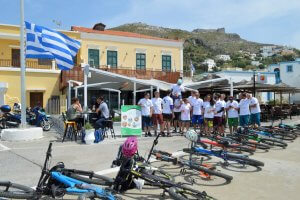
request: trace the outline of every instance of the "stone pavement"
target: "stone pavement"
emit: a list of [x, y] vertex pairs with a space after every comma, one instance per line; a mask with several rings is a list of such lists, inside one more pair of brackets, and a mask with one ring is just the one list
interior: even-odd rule
[[[111, 162], [116, 156], [119, 145], [123, 143], [124, 138], [108, 139], [101, 143], [93, 145], [85, 145], [69, 141], [62, 144], [54, 131], [44, 133], [45, 137], [37, 141], [10, 142], [0, 141], [0, 180], [8, 180], [29, 186], [35, 186], [41, 173], [41, 165], [43, 164], [49, 141], [54, 141], [53, 152], [52, 165], [62, 160], [68, 168], [73, 168], [87, 170], [91, 170], [111, 177], [115, 177], [116, 171], [110, 169]], [[224, 184], [223, 180], [219, 179], [215, 179], [210, 181], [202, 180], [196, 176], [192, 176], [197, 182], [192, 186], [201, 191], [205, 191], [209, 194], [218, 199], [299, 199], [298, 190], [300, 186], [300, 139], [298, 138], [285, 149], [276, 148], [267, 152], [259, 151], [250, 157], [264, 162], [265, 166], [260, 170], [252, 167], [242, 168], [238, 168], [230, 167], [225, 169], [220, 166], [217, 167], [219, 170], [234, 177], [230, 184]], [[189, 142], [184, 138], [180, 136], [176, 136], [169, 138], [160, 138], [156, 149], [172, 152], [176, 152], [188, 146]], [[162, 189], [145, 187], [142, 191], [134, 190], [129, 191], [124, 194], [122, 198], [129, 199], [166, 199], [167, 197], [161, 197]], [[154, 162], [153, 165], [162, 167], [167, 170], [172, 174], [176, 176], [176, 181], [189, 181], [190, 174], [183, 176], [179, 175], [180, 168], [163, 162]], [[142, 155], [146, 155], [150, 148], [154, 138], [143, 138], [139, 138], [139, 150]], [[286, 121], [290, 123], [300, 123], [299, 117], [291, 121]], [[220, 160], [212, 158], [209, 162], [219, 164]]]

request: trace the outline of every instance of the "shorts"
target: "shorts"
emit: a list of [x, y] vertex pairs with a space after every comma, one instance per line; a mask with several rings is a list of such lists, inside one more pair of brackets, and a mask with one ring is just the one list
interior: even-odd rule
[[163, 121], [171, 121], [173, 119], [173, 115], [171, 114], [169, 114], [163, 113]]
[[228, 118], [228, 125], [230, 126], [237, 127], [238, 125], [238, 120], [239, 122], [238, 118]]
[[210, 128], [214, 127], [213, 126], [213, 118], [204, 118], [204, 121], [205, 125], [206, 125]]
[[181, 120], [181, 122], [186, 123], [190, 123], [190, 120]]
[[151, 120], [150, 116], [142, 116], [142, 124], [143, 128], [148, 127], [152, 126], [151, 125]]
[[256, 114], [251, 114], [250, 119], [250, 123], [254, 125], [254, 124], [258, 124], [256, 125], [260, 126], [260, 113], [254, 113]]
[[193, 115], [192, 118], [192, 124], [199, 124], [199, 125], [203, 124], [203, 119], [202, 115]]
[[180, 121], [181, 119], [181, 112], [174, 112], [175, 117], [174, 120]]
[[240, 114], [239, 119], [240, 126], [244, 127], [249, 125], [249, 115], [241, 115]]
[[159, 125], [163, 124], [163, 115], [161, 114], [154, 114], [152, 115], [152, 119], [153, 125], [154, 125], [161, 124]]
[[223, 124], [223, 117], [221, 117], [215, 116], [213, 119], [213, 125], [216, 126], [222, 126]]

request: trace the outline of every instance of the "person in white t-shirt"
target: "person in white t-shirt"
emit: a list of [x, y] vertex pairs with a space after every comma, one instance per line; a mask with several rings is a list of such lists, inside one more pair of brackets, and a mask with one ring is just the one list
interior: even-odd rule
[[249, 125], [249, 121], [250, 111], [249, 107], [250, 105], [250, 101], [247, 97], [247, 93], [243, 93], [240, 95], [239, 110], [239, 120], [240, 126], [244, 127]]
[[214, 129], [218, 131], [218, 133], [222, 135], [224, 134], [223, 127], [223, 114], [225, 110], [224, 105], [220, 98], [221, 96], [221, 95], [217, 93], [216, 95], [215, 93], [215, 100], [216, 104], [215, 102], [216, 113], [214, 115]]
[[139, 106], [141, 106], [142, 121], [142, 125], [145, 132], [145, 137], [150, 136], [152, 136], [150, 132], [151, 120], [152, 115], [153, 111], [153, 105], [151, 100], [150, 99], [150, 95], [149, 93], [145, 93], [144, 98], [140, 99], [138, 103]]
[[175, 96], [173, 100], [174, 102], [174, 118], [173, 119], [174, 133], [178, 132], [177, 131], [177, 127], [179, 131], [180, 133], [181, 131], [181, 121], [180, 123], [181, 117], [181, 113], [180, 109], [182, 101], [181, 100], [179, 97], [178, 93], [175, 93]]
[[[226, 111], [224, 110], [222, 118], [222, 133], [225, 134], [225, 130], [227, 121]], [[225, 94], [221, 94], [221, 95], [220, 99], [223, 105], [223, 106], [225, 110], [226, 104], [226, 100], [225, 102], [226, 95]]]
[[205, 129], [205, 134], [209, 136], [210, 136], [211, 132], [212, 134], [213, 128], [213, 123], [215, 111], [216, 111], [215, 106], [215, 102], [212, 97], [211, 95], [207, 95], [203, 104], [204, 121]]
[[196, 99], [195, 95], [196, 96], [197, 91], [191, 91], [191, 96], [188, 97], [188, 100], [191, 105], [192, 105], [195, 99]]
[[191, 114], [191, 110], [192, 108], [190, 104], [187, 99], [188, 98], [184, 98], [180, 108], [181, 114], [181, 125], [182, 133], [180, 134], [184, 134], [184, 133], [189, 130], [190, 126]]
[[177, 92], [179, 98], [182, 99], [182, 94], [185, 90], [183, 86], [182, 87], [182, 82], [183, 82], [181, 78], [179, 78], [176, 84], [172, 85], [171, 92], [172, 90], [172, 97], [173, 99], [176, 95]]
[[226, 107], [225, 107], [227, 112], [228, 122], [230, 133], [231, 134], [237, 131], [238, 123], [239, 114], [238, 112], [239, 106], [238, 102], [234, 100], [233, 96], [229, 96], [229, 99], [227, 103], [226, 102]]
[[250, 119], [250, 123], [254, 126], [260, 126], [260, 115], [261, 111], [258, 99], [256, 97], [252, 97], [252, 95], [251, 94], [247, 94], [247, 97], [250, 101], [250, 114], [251, 112]]
[[200, 97], [200, 96], [199, 92], [196, 92], [195, 96], [195, 100], [191, 103], [192, 107], [192, 114], [193, 112], [192, 119], [192, 123], [194, 127], [194, 128], [196, 132], [197, 124], [201, 131], [202, 127], [203, 121], [202, 111], [203, 107], [203, 101]]
[[170, 97], [171, 91], [168, 91], [167, 96], [166, 95], [163, 99], [163, 115], [164, 125], [163, 130], [165, 131], [167, 128], [167, 136], [170, 137], [171, 135], [170, 131], [171, 123], [172, 119], [174, 118], [174, 114], [173, 110], [174, 108], [173, 99]]
[[160, 131], [162, 135], [163, 136], [164, 136], [163, 129], [163, 122], [162, 107], [163, 101], [160, 97], [160, 93], [157, 91], [155, 91], [154, 94], [154, 98], [152, 98], [153, 110], [152, 118], [152, 122], [154, 127], [155, 137], [157, 134], [158, 123], [160, 126]]

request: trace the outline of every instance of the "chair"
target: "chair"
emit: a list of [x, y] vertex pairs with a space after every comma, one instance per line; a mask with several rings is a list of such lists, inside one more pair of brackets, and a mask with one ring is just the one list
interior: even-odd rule
[[77, 141], [77, 123], [74, 121], [68, 121], [66, 117], [65, 113], [62, 112], [63, 122], [64, 120], [65, 129], [63, 137], [62, 142], [63, 143], [67, 135], [68, 136], [69, 136], [72, 141], [74, 136], [75, 141]]

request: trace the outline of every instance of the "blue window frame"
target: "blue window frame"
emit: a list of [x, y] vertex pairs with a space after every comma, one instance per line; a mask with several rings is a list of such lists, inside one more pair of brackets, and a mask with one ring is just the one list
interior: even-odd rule
[[136, 69], [139, 70], [145, 70], [146, 68], [146, 54], [144, 53], [136, 53]]
[[171, 56], [169, 55], [162, 55], [162, 71], [171, 71]]
[[118, 63], [117, 60], [118, 60], [117, 55], [117, 51], [107, 51], [107, 65], [110, 65], [110, 67], [115, 68], [117, 68]]
[[288, 65], [286, 66], [287, 72], [293, 72], [293, 65]]

